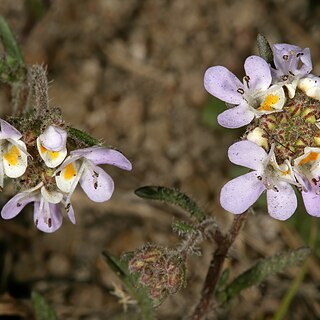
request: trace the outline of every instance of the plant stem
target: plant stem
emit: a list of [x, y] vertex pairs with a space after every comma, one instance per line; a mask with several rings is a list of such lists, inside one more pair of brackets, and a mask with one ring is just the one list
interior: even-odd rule
[[218, 246], [213, 254], [213, 257], [210, 264], [201, 294], [201, 297], [199, 302], [195, 309], [194, 313], [191, 315], [190, 320], [199, 320], [204, 318], [207, 314], [210, 303], [222, 270], [223, 264], [226, 257], [231, 246], [235, 240], [242, 226], [246, 219], [247, 213], [235, 216], [235, 217], [227, 235], [223, 236], [222, 233], [215, 237]]

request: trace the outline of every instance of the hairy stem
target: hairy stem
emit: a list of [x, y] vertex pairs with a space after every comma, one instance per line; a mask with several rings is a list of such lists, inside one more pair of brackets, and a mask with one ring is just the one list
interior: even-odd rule
[[226, 257], [231, 246], [235, 240], [242, 226], [246, 219], [247, 213], [235, 216], [235, 217], [227, 235], [223, 236], [220, 232], [215, 238], [217, 241], [217, 246], [218, 246], [213, 254], [204, 284], [201, 294], [201, 297], [199, 302], [190, 318], [192, 320], [199, 320], [204, 318], [208, 312], [212, 298], [214, 292], [221, 273], [224, 261]]

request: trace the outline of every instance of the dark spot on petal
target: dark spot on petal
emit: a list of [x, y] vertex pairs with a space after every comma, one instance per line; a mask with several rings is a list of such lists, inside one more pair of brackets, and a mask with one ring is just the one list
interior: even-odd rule
[[98, 182], [94, 182], [94, 189], [97, 189], [98, 187]]
[[65, 208], [65, 209], [68, 213], [69, 211], [71, 204], [72, 203], [68, 203]]
[[287, 55], [283, 55], [283, 58], [286, 62], [288, 60], [289, 56]]
[[48, 220], [48, 225], [50, 229], [52, 226], [52, 220], [50, 217]]
[[17, 203], [17, 207], [20, 207], [22, 204], [21, 203]]
[[240, 89], [237, 89], [237, 92], [241, 94], [244, 94], [244, 90], [242, 88], [238, 88]]

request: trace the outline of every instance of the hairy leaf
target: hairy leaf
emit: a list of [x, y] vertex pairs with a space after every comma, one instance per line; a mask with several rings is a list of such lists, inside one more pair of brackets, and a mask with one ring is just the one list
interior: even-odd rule
[[186, 211], [199, 222], [205, 221], [206, 216], [205, 214], [192, 199], [185, 194], [175, 189], [172, 189], [160, 186], [145, 186], [135, 190], [135, 194], [140, 197], [143, 198], [155, 200], [160, 200], [166, 203], [176, 205], [180, 207]]
[[79, 140], [85, 144], [90, 147], [93, 146], [97, 145], [101, 145], [101, 142], [98, 140], [90, 136], [90, 135], [83, 131], [76, 128], [70, 127], [68, 127], [67, 130], [71, 137], [72, 138], [76, 140]]
[[257, 44], [259, 52], [259, 55], [269, 63], [273, 68], [274, 66], [273, 57], [273, 53], [270, 45], [265, 36], [259, 33], [257, 36]]
[[221, 303], [225, 303], [238, 295], [242, 291], [254, 285], [257, 285], [266, 280], [270, 276], [282, 271], [287, 268], [301, 263], [310, 255], [311, 251], [310, 249], [304, 247], [284, 253], [278, 254], [272, 257], [262, 260], [258, 262], [251, 268], [240, 275], [227, 286], [225, 290], [222, 291], [217, 294], [217, 300]]
[[17, 44], [13, 34], [10, 28], [3, 17], [1, 15], [0, 17], [0, 37], [5, 50], [7, 54], [16, 60], [19, 64], [23, 65], [24, 63], [23, 57]]
[[46, 301], [43, 297], [43, 296], [36, 292], [32, 292], [32, 299], [34, 307], [35, 312], [36, 320], [56, 320], [58, 319], [53, 309]]

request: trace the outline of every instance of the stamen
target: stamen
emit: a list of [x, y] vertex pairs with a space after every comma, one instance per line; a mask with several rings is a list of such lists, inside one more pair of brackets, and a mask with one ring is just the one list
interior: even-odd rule
[[66, 212], [68, 213], [70, 209], [71, 205], [70, 201], [69, 203], [66, 203], [65, 208]]
[[249, 85], [250, 77], [246, 75], [243, 79], [244, 81], [244, 83], [245, 81], [248, 88], [251, 87]]

